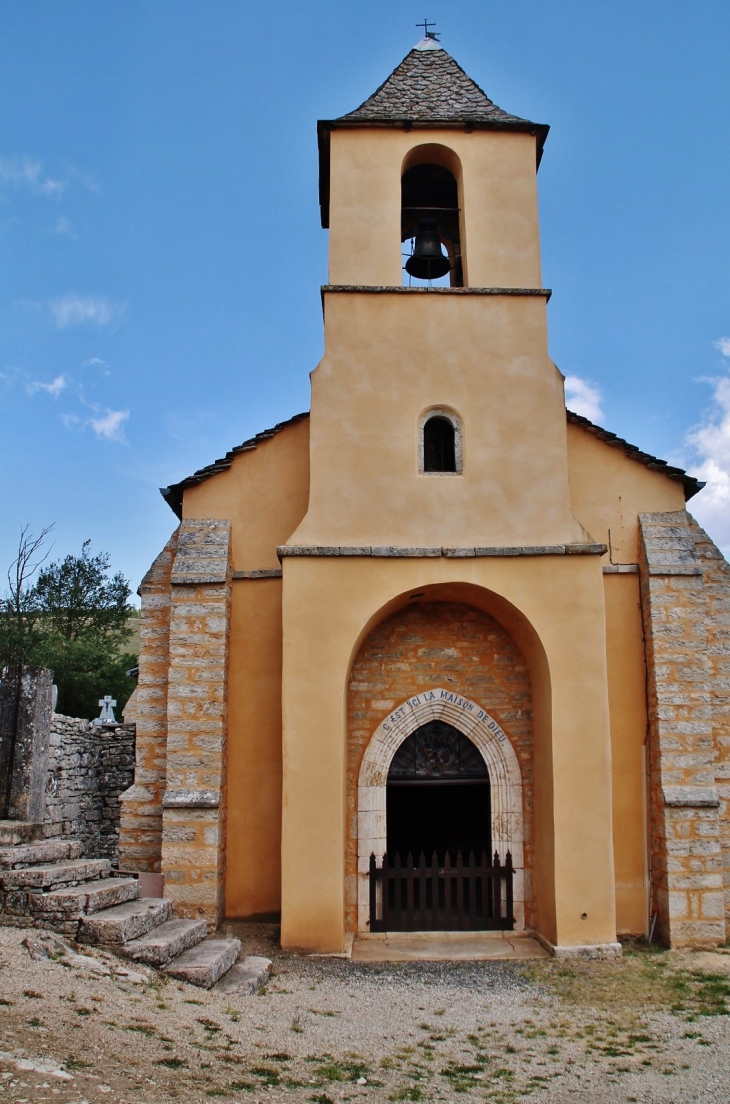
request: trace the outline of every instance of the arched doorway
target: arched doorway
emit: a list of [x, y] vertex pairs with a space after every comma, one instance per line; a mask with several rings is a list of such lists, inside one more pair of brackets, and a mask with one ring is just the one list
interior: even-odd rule
[[369, 932], [369, 862], [373, 853], [380, 864], [388, 848], [387, 805], [388, 778], [394, 759], [403, 743], [421, 727], [433, 721], [445, 722], [472, 743], [487, 766], [490, 789], [489, 811], [490, 857], [497, 851], [503, 864], [509, 850], [514, 866], [514, 912], [516, 929], [535, 927], [534, 837], [534, 776], [532, 690], [527, 662], [513, 635], [489, 613], [465, 602], [417, 594], [418, 600], [393, 612], [376, 624], [362, 641], [352, 663], [348, 684], [348, 717], [345, 882], [346, 922], [350, 931]]
[[435, 854], [438, 865], [443, 865], [447, 856], [454, 862], [460, 853], [466, 861], [471, 853], [479, 860], [483, 854], [492, 859], [490, 773], [483, 757], [474, 743], [454, 726], [442, 720], [431, 720], [417, 728], [398, 748], [391, 763], [386, 784], [387, 855], [392, 863], [398, 855], [405, 864], [410, 854], [417, 863], [422, 858], [430, 862]]

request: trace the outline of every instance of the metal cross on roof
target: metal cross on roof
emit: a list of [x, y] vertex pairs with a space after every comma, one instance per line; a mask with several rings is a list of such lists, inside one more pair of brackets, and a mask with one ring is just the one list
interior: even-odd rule
[[425, 17], [423, 22], [415, 25], [419, 28], [423, 27], [424, 31], [424, 37], [438, 41], [441, 33], [429, 32], [428, 27], [431, 26], [435, 27], [436, 26], [435, 22], [429, 22]]

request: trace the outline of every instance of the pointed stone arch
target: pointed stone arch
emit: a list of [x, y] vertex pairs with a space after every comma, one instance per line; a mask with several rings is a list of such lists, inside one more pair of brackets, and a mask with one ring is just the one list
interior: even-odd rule
[[491, 787], [491, 824], [492, 846], [504, 861], [507, 850], [511, 852], [515, 869], [514, 902], [516, 930], [524, 929], [524, 839], [521, 772], [517, 756], [504, 730], [479, 704], [453, 691], [436, 686], [407, 699], [386, 717], [372, 735], [361, 762], [358, 781], [358, 931], [367, 931], [369, 926], [368, 867], [371, 852], [380, 860], [386, 849], [386, 785], [391, 762], [400, 745], [417, 729], [430, 721], [441, 720], [452, 725], [470, 739], [480, 751], [488, 767]]

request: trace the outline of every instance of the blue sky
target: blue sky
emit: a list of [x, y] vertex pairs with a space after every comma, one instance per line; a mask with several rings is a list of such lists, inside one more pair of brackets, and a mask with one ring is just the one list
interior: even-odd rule
[[519, 0], [509, 5], [473, 0], [342, 2], [139, 0], [103, 5], [94, 0], [2, 1], [0, 67], [3, 101], [0, 125], [0, 572], [11, 561], [20, 526], [55, 524], [53, 556], [79, 549], [86, 537], [136, 584], [176, 522], [156, 489], [190, 473], [247, 437], [309, 406], [309, 378], [323, 348], [319, 288], [326, 280], [327, 233], [318, 226], [316, 119], [345, 113], [370, 95], [420, 37], [414, 25], [426, 15], [437, 22], [444, 46], [502, 108], [552, 126], [539, 176], [544, 282], [555, 291], [549, 307], [551, 353], [572, 384], [572, 404], [648, 451], [688, 466], [710, 482], [691, 507], [725, 549], [730, 545], [730, 95], [727, 63], [730, 17], [728, 0], [590, 3], [580, 0]]

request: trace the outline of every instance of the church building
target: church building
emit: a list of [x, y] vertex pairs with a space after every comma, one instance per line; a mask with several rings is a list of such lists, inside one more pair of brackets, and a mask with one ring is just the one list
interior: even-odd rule
[[537, 176], [548, 129], [498, 108], [429, 34], [360, 108], [318, 124], [321, 220], [329, 232], [329, 282], [321, 288], [326, 352], [311, 376], [311, 410], [266, 430], [161, 493], [180, 522], [141, 583], [142, 621], [138, 687], [127, 717], [137, 723], [135, 783], [123, 796], [120, 848], [124, 869], [161, 872], [178, 915], [208, 920], [280, 915], [282, 946], [310, 952], [342, 952], [355, 934], [403, 930], [499, 930], [531, 933], [556, 955], [617, 956], [620, 934], [653, 935], [672, 945], [719, 945], [730, 930], [730, 572], [720, 552], [685, 509], [701, 482], [566, 409], [562, 375], [550, 358], [547, 340], [548, 291], [541, 282]]

